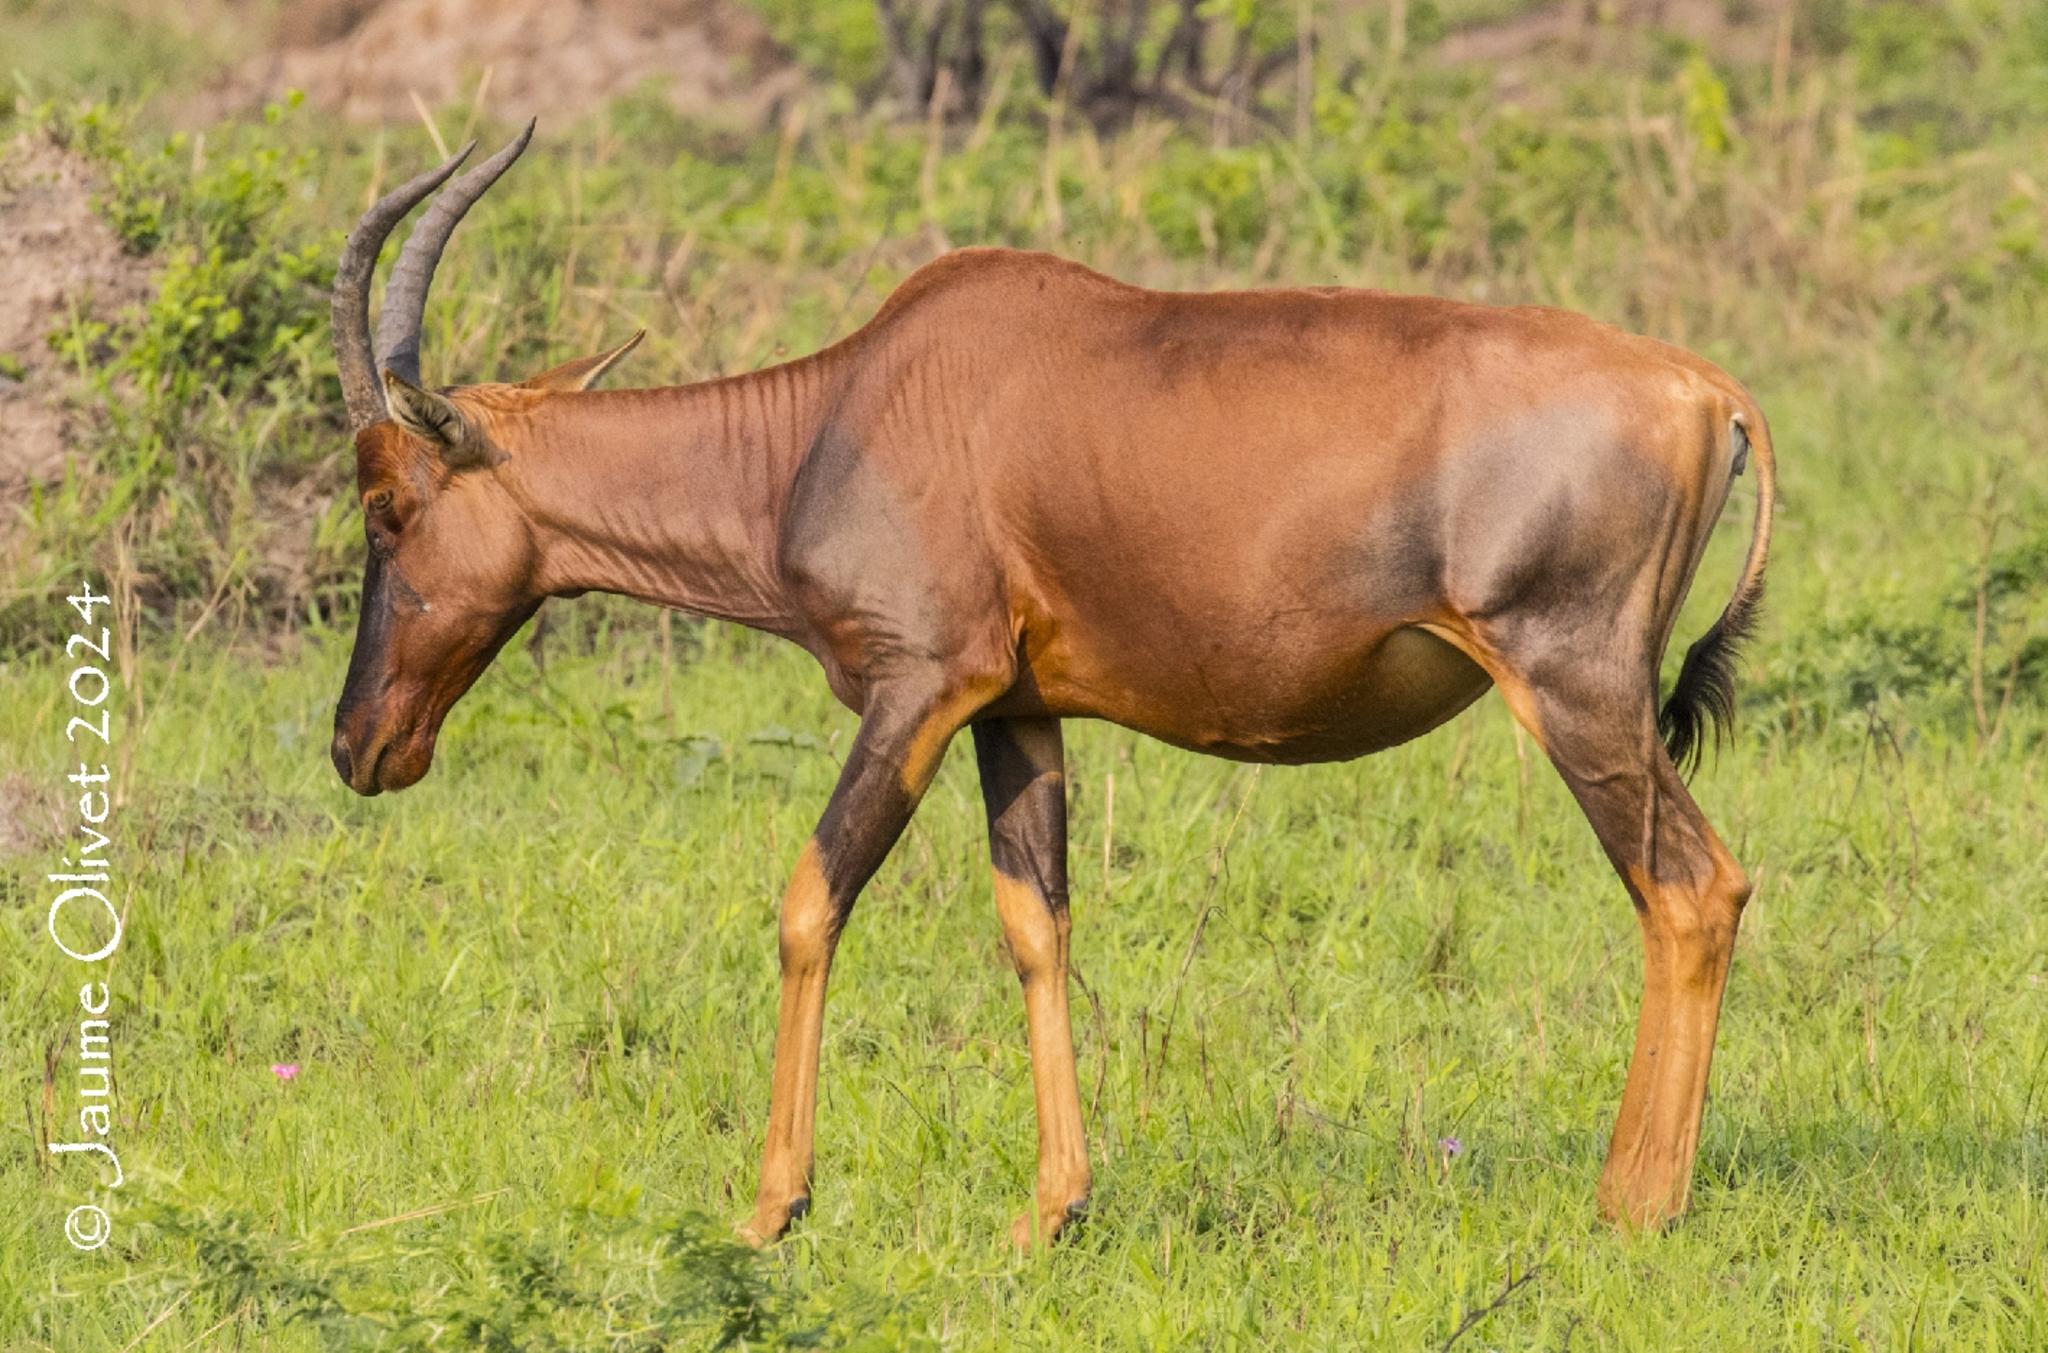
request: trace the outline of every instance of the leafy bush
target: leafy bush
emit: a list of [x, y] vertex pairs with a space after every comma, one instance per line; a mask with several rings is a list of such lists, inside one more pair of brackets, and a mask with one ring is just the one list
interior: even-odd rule
[[146, 1205], [123, 1284], [155, 1284], [166, 1305], [191, 1300], [199, 1312], [243, 1315], [256, 1329], [308, 1326], [333, 1348], [533, 1350], [558, 1349], [778, 1348], [909, 1349], [938, 1346], [906, 1302], [853, 1285], [829, 1305], [788, 1284], [774, 1261], [735, 1241], [713, 1222], [694, 1214], [648, 1216], [635, 1194], [620, 1190], [600, 1171], [589, 1195], [552, 1212], [528, 1211], [513, 1228], [440, 1229], [429, 1258], [395, 1225], [288, 1239], [243, 1212], [166, 1196]]
[[[183, 134], [170, 136], [152, 155], [132, 150], [116, 116], [90, 106], [74, 116], [81, 148], [103, 164], [110, 184], [101, 208], [131, 251], [160, 254], [165, 262], [156, 297], [141, 311], [86, 339], [106, 341], [116, 358], [104, 388], [111, 395], [122, 376], [161, 415], [181, 411], [205, 390], [236, 397], [257, 391], [315, 337], [324, 338], [326, 285], [337, 240], [329, 231], [295, 242], [299, 230], [280, 221], [296, 191], [313, 174], [310, 152], [288, 150], [263, 138], [231, 138], [225, 155]], [[276, 128], [300, 101], [295, 94], [288, 104], [267, 109], [264, 127]], [[64, 116], [53, 114], [46, 125], [61, 129]]]
[[[328, 449], [338, 388], [326, 350], [326, 287], [339, 232], [305, 225], [291, 211], [313, 173], [311, 154], [283, 144], [293, 102], [270, 108], [260, 126], [207, 139], [173, 135], [153, 150], [141, 151], [123, 113], [100, 106], [41, 108], [34, 119], [39, 132], [90, 157], [106, 178], [99, 206], [127, 249], [160, 261], [154, 293], [143, 305], [111, 318], [69, 314], [49, 341], [83, 382], [94, 452], [90, 468], [32, 506], [40, 563], [54, 578], [104, 546], [109, 529], [124, 518], [138, 524], [129, 539], [144, 596], [159, 604], [231, 591], [265, 609], [304, 608], [306, 597], [283, 595], [254, 568], [257, 489], [279, 469]], [[41, 580], [30, 580], [28, 597], [0, 613], [0, 647], [36, 627], [22, 608], [36, 603]]]
[[1786, 729], [1860, 720], [1872, 709], [1904, 710], [1917, 721], [1961, 730], [1974, 724], [1979, 737], [1990, 736], [1999, 725], [1999, 709], [2014, 701], [2048, 697], [2048, 530], [1988, 554], [1977, 568], [1960, 568], [1945, 594], [1931, 604], [1876, 594], [1861, 595], [1842, 613], [1791, 633], [1748, 703]]

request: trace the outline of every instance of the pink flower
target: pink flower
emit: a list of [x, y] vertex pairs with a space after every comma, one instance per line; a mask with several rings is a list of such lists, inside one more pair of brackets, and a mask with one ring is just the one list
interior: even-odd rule
[[275, 1063], [270, 1067], [273, 1074], [279, 1081], [290, 1082], [299, 1075], [300, 1067], [298, 1063]]
[[1440, 1140], [1439, 1147], [1446, 1160], [1457, 1158], [1463, 1153], [1463, 1146], [1461, 1140], [1453, 1135]]

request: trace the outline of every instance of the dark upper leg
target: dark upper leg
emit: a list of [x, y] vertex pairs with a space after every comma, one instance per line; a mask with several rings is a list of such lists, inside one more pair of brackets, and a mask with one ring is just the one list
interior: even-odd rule
[[1537, 738], [1584, 813], [1638, 909], [1656, 912], [1669, 927], [1731, 940], [1749, 891], [1747, 880], [1690, 795], [1657, 734], [1650, 674], [1633, 661], [1603, 661], [1595, 649], [1575, 667], [1556, 657], [1536, 667], [1545, 674], [1540, 681], [1505, 667], [1500, 682], [1518, 717]]
[[898, 680], [871, 690], [861, 724], [815, 836], [820, 866], [837, 921], [842, 921], [863, 886], [881, 864], [907, 824], [953, 734], [994, 687], [991, 681], [961, 684], [934, 673], [920, 680]]
[[1647, 885], [1708, 886], [1720, 867], [1718, 847], [1705, 820], [1678, 777], [1656, 732], [1652, 692], [1633, 683], [1621, 688], [1592, 686], [1539, 689], [1535, 696], [1541, 742], [1589, 820], [1616, 869], [1638, 900]]
[[1051, 719], [1010, 719], [976, 722], [973, 730], [994, 866], [1002, 875], [1029, 884], [1050, 909], [1058, 912], [1067, 906], [1066, 859], [1066, 812], [1062, 737], [1058, 721]]

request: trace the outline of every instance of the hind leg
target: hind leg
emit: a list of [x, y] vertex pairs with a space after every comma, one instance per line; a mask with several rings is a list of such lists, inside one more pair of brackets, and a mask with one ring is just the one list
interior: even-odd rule
[[1038, 1124], [1038, 1163], [1035, 1205], [1018, 1219], [1012, 1230], [1012, 1242], [1023, 1248], [1048, 1242], [1086, 1210], [1091, 1178], [1080, 1106], [1068, 1002], [1069, 936], [1063, 742], [1056, 719], [1012, 719], [973, 724], [995, 873], [995, 894], [1006, 943], [1022, 986]]
[[1634, 902], [1645, 950], [1644, 994], [1631, 1064], [1599, 1189], [1601, 1212], [1626, 1227], [1655, 1227], [1681, 1214], [1687, 1206], [1712, 1051], [1736, 934], [1751, 886], [1689, 794], [1657, 736], [1650, 674], [1631, 666], [1612, 675], [1572, 670], [1503, 674], [1502, 687], [1519, 721], [1537, 738], [1575, 796]]

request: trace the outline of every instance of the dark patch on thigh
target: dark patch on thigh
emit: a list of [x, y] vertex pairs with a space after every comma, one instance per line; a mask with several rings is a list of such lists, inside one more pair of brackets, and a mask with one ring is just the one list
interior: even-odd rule
[[1444, 516], [1447, 547], [1446, 590], [1453, 604], [1468, 617], [1482, 620], [1510, 612], [1614, 614], [1636, 578], [1662, 558], [1678, 498], [1678, 486], [1656, 465], [1615, 439], [1611, 420], [1590, 415], [1582, 419], [1566, 408], [1521, 416], [1451, 454], [1454, 471], [1447, 480]]
[[978, 766], [988, 821], [992, 864], [1001, 875], [1028, 884], [1052, 911], [1060, 911], [1068, 905], [1065, 867], [1067, 820], [1062, 770], [1033, 763], [1007, 726], [999, 720], [973, 724]]
[[841, 789], [834, 794], [814, 834], [833, 911], [843, 920], [861, 890], [898, 839], [914, 808], [898, 767], [884, 757], [875, 756], [857, 739], [842, 776]]

